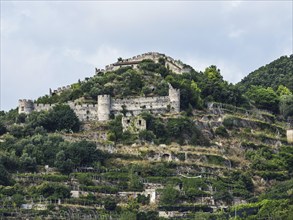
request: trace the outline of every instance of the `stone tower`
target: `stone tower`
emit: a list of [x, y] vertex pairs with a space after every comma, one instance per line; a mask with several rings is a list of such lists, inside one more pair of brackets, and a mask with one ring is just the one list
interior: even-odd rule
[[180, 111], [180, 90], [178, 89], [173, 88], [171, 84], [169, 84], [169, 95], [171, 110], [172, 108], [174, 112], [179, 113]]
[[111, 104], [111, 99], [110, 95], [99, 95], [98, 98], [98, 120], [100, 121], [104, 121], [109, 120], [110, 116]]
[[18, 113], [21, 114], [21, 113], [30, 114], [34, 109], [34, 104], [32, 100], [21, 99], [19, 100]]

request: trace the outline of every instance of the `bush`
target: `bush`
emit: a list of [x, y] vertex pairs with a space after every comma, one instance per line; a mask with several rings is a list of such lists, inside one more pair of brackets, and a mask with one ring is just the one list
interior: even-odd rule
[[179, 198], [179, 191], [175, 189], [170, 185], [166, 187], [162, 190], [162, 193], [160, 199], [160, 204], [169, 205], [176, 204], [178, 202]]
[[224, 126], [221, 126], [215, 129], [215, 134], [223, 137], [229, 137], [229, 135], [227, 131]]
[[47, 198], [54, 199], [58, 199], [69, 198], [71, 194], [70, 193], [70, 189], [66, 186], [62, 184], [57, 183], [53, 183], [45, 182], [37, 187], [36, 190], [37, 195], [42, 195]]
[[110, 198], [106, 199], [105, 198], [104, 204], [104, 208], [108, 211], [113, 211], [115, 210], [117, 206], [117, 202], [112, 199], [108, 199]]

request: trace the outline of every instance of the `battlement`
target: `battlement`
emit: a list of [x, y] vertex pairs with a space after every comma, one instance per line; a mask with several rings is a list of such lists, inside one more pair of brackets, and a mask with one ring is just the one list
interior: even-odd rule
[[105, 69], [101, 69], [95, 68], [95, 74], [104, 73], [105, 73]]
[[49, 89], [50, 93], [50, 95], [57, 94], [58, 95], [64, 91], [70, 90], [71, 89], [71, 85], [65, 85], [67, 86], [58, 87], [57, 89], [51, 90], [51, 88]]
[[164, 54], [156, 52], [148, 52], [140, 55], [134, 56], [130, 58], [124, 59], [121, 60], [123, 61], [119, 61], [106, 66], [105, 69], [107, 71], [112, 71], [116, 70], [122, 66], [131, 66], [136, 67], [138, 63], [145, 59], [150, 59], [154, 61], [154, 62], [158, 62], [160, 58], [164, 58], [166, 61], [165, 66], [174, 72], [178, 74], [182, 74], [184, 72], [188, 72], [191, 70], [189, 69], [185, 69], [183, 65], [179, 62], [175, 60], [169, 56], [167, 56]]
[[[94, 104], [74, 104], [73, 106], [76, 108], [94, 108], [97, 106]], [[70, 104], [69, 106], [71, 106]]]
[[[169, 96], [141, 97], [131, 97], [118, 99], [112, 98], [109, 94], [98, 95], [97, 100], [97, 104], [78, 104], [71, 101], [67, 103], [75, 112], [78, 117], [81, 121], [90, 120], [97, 120], [102, 121], [109, 120], [111, 114], [118, 115], [123, 111], [127, 110], [128, 114], [137, 115], [144, 111], [148, 111], [155, 113], [173, 112], [178, 113], [180, 110], [180, 90], [173, 88], [169, 83]], [[95, 68], [96, 74], [103, 73], [107, 71], [112, 71], [117, 69], [124, 65], [127, 66], [131, 66], [135, 68], [142, 60], [147, 59], [153, 60], [155, 62], [159, 62], [160, 57], [165, 59], [165, 66], [174, 72], [179, 74], [183, 72], [183, 64], [164, 54], [156, 52], [148, 52], [107, 65], [104, 70]], [[29, 99], [19, 99], [19, 113], [24, 113], [28, 114], [34, 111], [47, 111], [53, 108], [56, 104], [38, 104]], [[50, 88], [50, 95], [56, 94], [58, 95], [64, 91], [72, 89], [70, 85], [59, 87], [52, 91]], [[85, 78], [82, 82], [90, 80], [89, 78]]]
[[29, 99], [19, 99], [19, 102], [25, 102], [23, 103], [28, 102], [33, 102], [33, 100]]
[[22, 113], [26, 114], [30, 114], [34, 109], [34, 104], [32, 100], [28, 99], [19, 99], [18, 113], [20, 114]]
[[[98, 104], [78, 104], [72, 101], [66, 102], [70, 107], [76, 114], [81, 121], [93, 120], [106, 121], [110, 119], [110, 114], [116, 115], [121, 113], [126, 110], [130, 115], [138, 115], [144, 111], [150, 111], [154, 113], [160, 113], [169, 112], [179, 113], [180, 109], [180, 90], [173, 88], [171, 84], [169, 84], [169, 96], [140, 97], [114, 98], [107, 94], [99, 95], [98, 94], [97, 101]], [[19, 113], [24, 113], [28, 114], [34, 111], [48, 111], [53, 108], [56, 104], [43, 104], [33, 103], [33, 100], [19, 99]]]
[[36, 108], [47, 108], [55, 106], [55, 104], [47, 104], [39, 103], [35, 103], [34, 106]]

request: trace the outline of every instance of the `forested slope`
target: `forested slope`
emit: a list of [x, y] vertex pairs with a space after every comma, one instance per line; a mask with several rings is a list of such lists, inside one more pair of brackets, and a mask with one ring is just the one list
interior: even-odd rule
[[263, 66], [256, 70], [252, 72], [242, 79], [237, 85], [241, 91], [247, 91], [248, 88], [252, 86], [272, 87], [275, 90], [277, 90], [279, 85], [282, 85], [293, 91], [293, 55], [289, 55], [291, 56], [283, 56], [264, 66]]

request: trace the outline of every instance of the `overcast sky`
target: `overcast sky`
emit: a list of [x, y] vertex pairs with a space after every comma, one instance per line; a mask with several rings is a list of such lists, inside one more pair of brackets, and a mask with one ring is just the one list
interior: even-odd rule
[[117, 61], [118, 57], [126, 58], [146, 52], [154, 51], [163, 53], [190, 65], [195, 69], [202, 71], [210, 65], [217, 65], [225, 79], [232, 83], [236, 83], [249, 73], [261, 66], [267, 64], [281, 56], [292, 54], [293, 10], [292, 0], [284, 1], [150, 1], [114, 1], [110, 2], [102, 1], [1, 1], [1, 110], [7, 110], [17, 107], [19, 98], [35, 99], [48, 93], [49, 88], [55, 88], [73, 83], [93, 75], [95, 67], [103, 69], [105, 65]]

